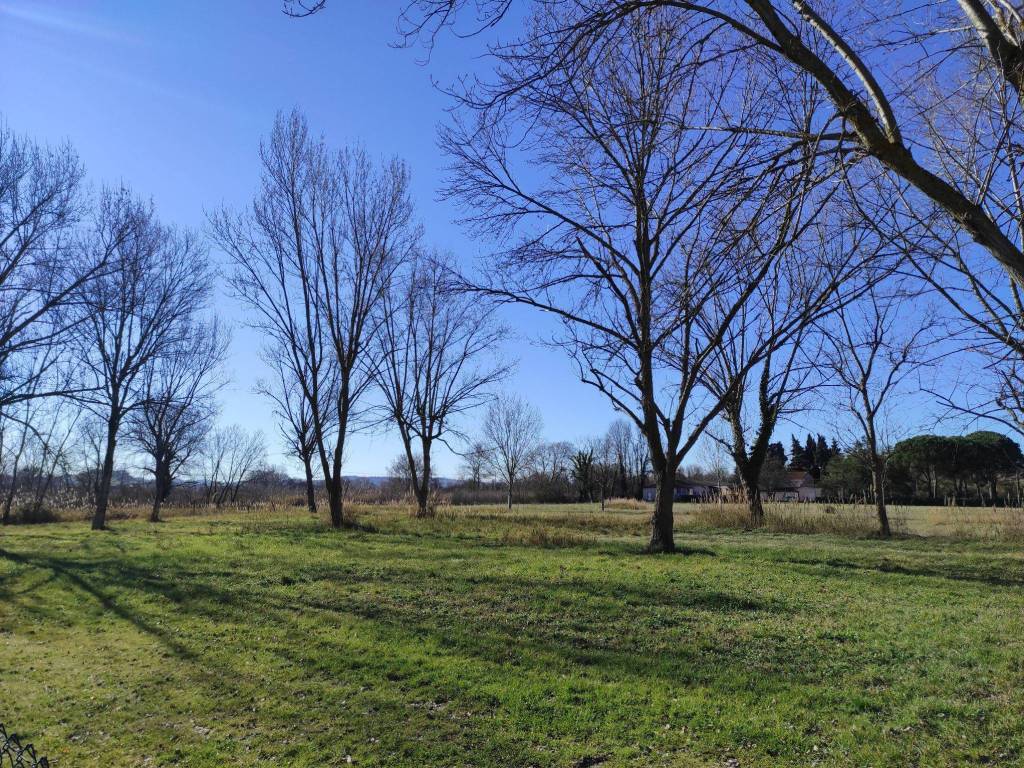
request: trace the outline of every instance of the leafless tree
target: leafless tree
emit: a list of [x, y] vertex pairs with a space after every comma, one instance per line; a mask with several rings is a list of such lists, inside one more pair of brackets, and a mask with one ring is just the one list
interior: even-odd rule
[[258, 431], [250, 433], [236, 424], [214, 429], [205, 447], [205, 502], [219, 507], [227, 502], [236, 503], [240, 490], [254, 472], [266, 464], [266, 448], [263, 434]]
[[308, 403], [333, 527], [341, 527], [352, 522], [344, 513], [342, 467], [347, 436], [362, 414], [363, 399], [373, 380], [368, 351], [377, 330], [378, 309], [396, 271], [418, 247], [419, 229], [414, 223], [407, 166], [396, 159], [377, 165], [360, 148], [331, 152], [323, 140], [311, 136], [304, 118], [297, 112], [278, 116], [269, 142], [261, 145], [262, 181], [250, 213], [236, 216], [225, 211], [210, 218], [213, 236], [235, 264], [232, 286], [251, 311], [250, 323], [266, 335], [268, 345], [283, 351]]
[[830, 373], [837, 404], [856, 424], [858, 441], [862, 441], [872, 481], [872, 489], [881, 536], [891, 536], [885, 491], [887, 455], [891, 436], [886, 433], [886, 424], [892, 408], [906, 393], [904, 387], [908, 379], [930, 362], [929, 346], [935, 326], [931, 314], [914, 305], [920, 296], [899, 280], [870, 286], [859, 301], [843, 306], [823, 324], [824, 345], [819, 363]]
[[507, 490], [507, 508], [511, 511], [515, 484], [531, 467], [541, 443], [542, 420], [538, 411], [519, 396], [511, 395], [501, 395], [489, 405], [482, 426], [483, 441], [487, 447], [487, 461], [490, 474], [504, 484]]
[[24, 486], [23, 490], [27, 497], [21, 501], [22, 514], [32, 515], [46, 512], [47, 504], [53, 500], [55, 492], [61, 489], [63, 478], [70, 473], [72, 439], [82, 414], [77, 402], [70, 398], [48, 398], [39, 402], [43, 405], [34, 415], [32, 423], [28, 424], [32, 437], [29, 443]]
[[742, 308], [713, 354], [706, 375], [706, 386], [723, 400], [722, 416], [728, 428], [725, 440], [746, 498], [753, 526], [762, 526], [761, 479], [771, 437], [780, 420], [790, 418], [810, 405], [808, 391], [821, 387], [824, 377], [817, 362], [821, 339], [818, 329], [824, 319], [891, 272], [896, 262], [887, 243], [879, 239], [872, 228], [846, 222], [834, 200], [827, 212], [829, 221], [819, 221], [777, 259], [765, 280], [757, 287], [755, 301]]
[[160, 511], [182, 469], [197, 457], [210, 430], [217, 412], [216, 393], [225, 384], [220, 369], [227, 350], [228, 338], [219, 322], [193, 322], [182, 330], [180, 343], [153, 359], [140, 375], [141, 404], [127, 415], [127, 439], [144, 452], [152, 464], [146, 469], [154, 476], [154, 494], [150, 522], [160, 521]]
[[[1019, 227], [1021, 217], [1005, 163], [1020, 156], [1013, 140], [1004, 141], [998, 153], [989, 155], [989, 172], [974, 172], [971, 155], [956, 157], [967, 146], [950, 139], [950, 126], [963, 137], [964, 128], [976, 138], [1011, 138], [1022, 126], [1018, 113], [1024, 81], [1024, 16], [1014, 4], [1000, 0], [933, 0], [891, 8], [860, 0], [839, 3], [819, 0], [555, 0], [537, 5], [562, 7], [562, 24], [553, 29], [528, 29], [526, 39], [549, 38], [544, 67], [559, 67], [569, 51], [600, 46], [625, 18], [666, 12], [687, 17], [692, 33], [723, 37], [727, 29], [747, 42], [733, 46], [736, 52], [758, 47], [767, 65], [814, 78], [831, 101], [841, 124], [826, 134], [805, 134], [803, 138], [818, 144], [823, 138], [871, 157], [943, 208], [953, 221], [994, 257], [1020, 285], [1024, 279], [1024, 258]], [[407, 39], [432, 38], [468, 6], [474, 6], [483, 26], [494, 25], [512, 5], [506, 0], [414, 0], [405, 5], [401, 26]], [[939, 145], [933, 141], [939, 121], [953, 117], [954, 125], [941, 128]], [[915, 155], [913, 148], [928, 148], [926, 153]], [[741, 131], [752, 127], [733, 124]]]
[[449, 436], [463, 437], [456, 425], [459, 417], [486, 402], [490, 389], [506, 375], [509, 366], [497, 359], [494, 353], [506, 331], [492, 321], [490, 309], [475, 296], [452, 289], [452, 267], [444, 258], [420, 256], [411, 262], [406, 274], [396, 281], [381, 303], [375, 374], [386, 405], [388, 419], [399, 430], [408, 463], [409, 477], [419, 516], [431, 515], [432, 451], [435, 441], [447, 445]]
[[[1001, 0], [926, 0], [916, 3], [877, 4], [866, 0], [553, 0], [541, 4], [573, 9], [560, 29], [543, 31], [551, 43], [543, 67], [557, 67], [576, 50], [599, 46], [624, 17], [662, 12], [691, 15], [691, 30], [720, 38], [735, 35], [734, 55], [751, 56], [780, 73], [784, 88], [799, 88], [800, 77], [811, 76], [831, 102], [833, 114], [822, 121], [830, 129], [793, 134], [794, 140], [809, 141], [890, 180], [885, 205], [899, 199], [902, 217], [916, 224], [927, 220], [940, 247], [920, 249], [909, 263], [941, 293], [975, 332], [970, 347], [988, 356], [994, 387], [982, 405], [949, 398], [953, 409], [1007, 424], [1017, 422], [1018, 371], [1024, 366], [1024, 314], [1020, 293], [1024, 276], [1024, 198], [1020, 193], [1024, 121], [1021, 94], [1024, 83], [1024, 13], [1018, 3]], [[405, 42], [433, 41], [439, 31], [454, 26], [459, 15], [474, 15], [477, 30], [495, 25], [510, 9], [509, 0], [412, 0], [404, 6], [400, 26]], [[726, 130], [758, 130], [734, 121], [719, 126]]]
[[[305, 482], [307, 509], [312, 513], [317, 513], [315, 482], [313, 470], [314, 463], [317, 459], [317, 443], [315, 425], [310, 403], [304, 393], [300, 374], [294, 370], [294, 361], [286, 354], [274, 354], [285, 351], [264, 348], [264, 358], [274, 373], [273, 381], [259, 381], [255, 390], [270, 399], [274, 404], [274, 412], [278, 419], [281, 435], [290, 454], [298, 458], [303, 465]], [[329, 410], [320, 417], [320, 424], [332, 429], [331, 418], [333, 411]]]
[[541, 443], [536, 452], [532, 468], [538, 477], [550, 484], [567, 480], [570, 471], [572, 459], [575, 449], [572, 443], [565, 441], [546, 441]]
[[75, 463], [81, 468], [78, 476], [79, 490], [90, 505], [95, 506], [104, 460], [106, 437], [106, 422], [86, 409], [78, 423], [73, 444]]
[[36, 417], [40, 401], [28, 400], [8, 406], [8, 411], [16, 411], [16, 416], [0, 416], [0, 467], [6, 486], [4, 490], [3, 509], [0, 523], [7, 525], [12, 521], [12, 512], [18, 489], [19, 475], [24, 465], [24, 458], [32, 437], [33, 423], [37, 421]]
[[[651, 550], [673, 550], [673, 487], [680, 462], [720, 410], [724, 399], [702, 386], [708, 363], [745, 306], [757, 300], [757, 290], [779, 257], [812, 221], [828, 193], [814, 194], [820, 179], [813, 152], [792, 154], [791, 139], [770, 147], [759, 137], [703, 129], [732, 115], [748, 123], [775, 127], [811, 119], [813, 93], [779, 105], [767, 84], [750, 79], [737, 91], [743, 72], [705, 66], [717, 54], [706, 38], [690, 35], [679, 17], [662, 13], [631, 17], [608, 33], [603, 47], [585, 50], [556, 68], [539, 68], [552, 59], [542, 30], [560, 28], [563, 19], [540, 14], [530, 43], [506, 53], [498, 72], [501, 82], [474, 102], [465, 96], [472, 117], [445, 131], [441, 142], [453, 161], [448, 191], [464, 205], [476, 229], [514, 241], [476, 282], [476, 288], [491, 297], [542, 309], [563, 323], [563, 345], [576, 362], [582, 380], [604, 393], [645, 434], [658, 490], [651, 526]], [[513, 93], [492, 108], [494, 92]], [[757, 362], [762, 347], [747, 362]]]
[[606, 434], [610, 462], [615, 472], [615, 483], [614, 492], [624, 497], [641, 498], [649, 464], [649, 450], [643, 434], [632, 421], [619, 418], [611, 424]]
[[104, 194], [103, 227], [96, 237], [101, 247], [128, 221], [130, 233], [116, 245], [102, 274], [81, 286], [76, 293], [77, 312], [81, 312], [76, 331], [77, 358], [84, 382], [86, 405], [105, 421], [106, 431], [102, 467], [97, 486], [92, 529], [104, 529], [117, 443], [127, 416], [147, 402], [147, 370], [192, 341], [195, 317], [205, 309], [213, 280], [205, 252], [194, 234], [160, 224], [151, 205], [134, 199], [125, 191]]
[[606, 433], [605, 435], [593, 438], [587, 441], [585, 450], [592, 459], [591, 474], [593, 485], [592, 493], [597, 496], [601, 512], [605, 511], [607, 498], [612, 494], [615, 480], [617, 473], [615, 449], [610, 435]]
[[462, 476], [476, 489], [480, 488], [485, 477], [489, 464], [489, 458], [490, 450], [486, 443], [480, 440], [476, 440], [471, 443], [466, 451], [460, 454], [463, 459]]
[[98, 235], [90, 242], [83, 241], [83, 231], [88, 223], [88, 207], [81, 189], [83, 170], [71, 147], [45, 148], [17, 135], [0, 122], [0, 409], [22, 400], [69, 393], [74, 387], [66, 372], [60, 370], [67, 337], [79, 315], [71, 311], [76, 292], [103, 270], [114, 247], [127, 235], [126, 220], [111, 221], [109, 204], [100, 213], [109, 219], [96, 225]]

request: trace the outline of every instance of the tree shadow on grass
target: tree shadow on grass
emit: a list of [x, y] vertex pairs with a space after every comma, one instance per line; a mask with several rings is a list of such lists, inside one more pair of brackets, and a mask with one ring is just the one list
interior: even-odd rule
[[858, 562], [841, 558], [822, 558], [789, 556], [781, 559], [781, 561], [803, 566], [811, 566], [827, 574], [830, 570], [837, 573], [842, 571], [867, 572], [915, 577], [937, 578], [952, 581], [969, 582], [982, 585], [1004, 587], [1017, 587], [1024, 586], [1024, 572], [1011, 575], [993, 572], [991, 564], [974, 568], [961, 566], [938, 567], [926, 565], [908, 565], [884, 559], [874, 562]]
[[197, 661], [196, 655], [168, 632], [154, 623], [148, 621], [138, 613], [123, 606], [82, 575], [83, 569], [87, 572], [91, 569], [88, 565], [51, 556], [31, 556], [0, 549], [0, 557], [30, 567], [48, 569], [56, 576], [95, 600], [103, 609], [112, 613], [119, 618], [132, 624], [140, 631], [159, 640], [171, 651], [180, 658], [191, 661]]
[[[527, 562], [483, 547], [474, 553], [454, 545], [444, 552], [471, 562], [458, 566], [430, 559], [438, 553], [392, 541], [384, 561], [378, 548], [305, 552], [297, 565], [290, 550], [263, 553], [235, 570], [202, 553], [164, 552], [101, 556], [92, 548], [85, 559], [62, 553], [16, 553], [0, 548], [0, 557], [30, 568], [43, 569], [108, 611], [156, 640], [195, 671], [197, 682], [214, 698], [233, 683], [216, 682], [237, 674], [187, 642], [180, 629], [198, 620], [214, 627], [226, 655], [245, 648], [257, 615], [264, 638], [276, 633], [284, 640], [268, 641], [264, 649], [287, 664], [268, 669], [266, 679], [256, 682], [280, 696], [315, 679], [335, 688], [344, 684], [346, 670], [361, 669], [382, 687], [423, 696], [441, 680], [457, 695], [483, 710], [497, 710], [523, 694], [496, 695], [487, 691], [507, 684], [510, 675], [533, 689], [554, 691], [567, 671], [583, 683], [584, 706], [612, 719], [617, 700], [643, 707], [635, 699], [644, 690], [691, 687], [712, 690], [724, 699], [768, 701], [782, 691], [817, 687], [831, 680], [842, 691], [845, 677], [870, 660], [871, 649], [845, 648], [842, 665], [785, 625], [799, 622], [798, 609], [788, 603], [715, 589], [715, 573], [686, 574], [686, 582], [634, 583], [630, 571], [609, 575], [599, 569], [576, 575], [545, 559], [535, 576], [501, 572]], [[818, 560], [789, 557], [778, 561], [832, 569], [880, 570], [876, 567], [839, 559]], [[554, 698], [544, 705], [563, 716], [578, 704]], [[27, 594], [7, 587], [7, 592], [25, 611], [33, 608]], [[138, 593], [129, 606], [120, 596]], [[336, 561], [310, 562], [330, 554]], [[248, 555], [231, 551], [224, 560]]]
[[[669, 585], [663, 588], [566, 576], [556, 583], [537, 578], [481, 573], [423, 578], [422, 567], [379, 572], [341, 573], [332, 565], [315, 566], [293, 576], [246, 573], [244, 578], [225, 570], [193, 572], [159, 563], [157, 571], [114, 560], [79, 561], [52, 555], [24, 555], [0, 550], [0, 556], [25, 565], [47, 569], [94, 599], [103, 608], [159, 640], [177, 657], [192, 662], [206, 661], [168, 630], [137, 607], [128, 607], [110, 596], [112, 590], [135, 590], [171, 602], [182, 617], [201, 618], [213, 624], [233, 623], [246, 626], [256, 611], [291, 633], [301, 616], [315, 613], [338, 623], [352, 620], [385, 648], [390, 641], [414, 647], [426, 642], [441, 652], [490, 666], [511, 664], [546, 669], [578, 668], [603, 679], [644, 679], [655, 685], [736, 678], [734, 669], [748, 657], [742, 645], [730, 642], [708, 643], [701, 629], [705, 623], [748, 622], [758, 615], [780, 615], [790, 610], [785, 605], [702, 587]], [[817, 677], [813, 664], [780, 665], [779, 688], [799, 684]], [[313, 662], [300, 651], [281, 649], [300, 667]], [[444, 591], [449, 579], [459, 579], [459, 590]], [[380, 602], [379, 586], [396, 598]], [[666, 649], [653, 652], [658, 643]]]

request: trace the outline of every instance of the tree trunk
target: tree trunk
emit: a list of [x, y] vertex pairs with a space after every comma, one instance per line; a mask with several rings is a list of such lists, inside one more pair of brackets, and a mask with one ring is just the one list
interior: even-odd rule
[[760, 495], [759, 482], [760, 468], [751, 468], [750, 463], [741, 466], [741, 462], [736, 462], [740, 483], [746, 500], [750, 518], [751, 527], [758, 528], [764, 526], [764, 509]]
[[20, 461], [24, 451], [27, 433], [27, 428], [22, 431], [18, 449], [13, 462], [10, 486], [4, 502], [4, 506], [2, 524], [6, 525], [10, 523], [14, 499], [17, 491], [17, 481]]
[[340, 474], [336, 474], [326, 485], [331, 524], [333, 528], [339, 529], [345, 526], [344, 506], [343, 495], [342, 480]]
[[154, 498], [152, 510], [149, 518], [150, 522], [160, 522], [160, 512], [162, 504], [169, 496], [171, 483], [171, 474], [168, 461], [167, 459], [160, 459], [156, 465], [154, 475]]
[[510, 513], [512, 511], [513, 489], [513, 481], [510, 479], [508, 483], [507, 492], [507, 509]]
[[884, 487], [884, 466], [881, 458], [876, 455], [872, 457], [871, 471], [873, 491], [875, 499], [875, 505], [880, 527], [880, 535], [884, 538], [889, 538], [891, 535], [891, 530], [887, 512]]
[[106, 445], [102, 467], [97, 488], [96, 507], [91, 526], [93, 530], [102, 530], [106, 528], [106, 519], [113, 472], [113, 467], [118, 427], [117, 419], [112, 419], [108, 424]]
[[653, 514], [651, 520], [651, 538], [647, 550], [653, 553], [670, 553], [675, 551], [673, 509], [675, 477], [675, 471], [667, 469], [660, 472], [655, 472], [656, 491]]
[[422, 471], [420, 475], [418, 485], [414, 481], [414, 491], [417, 501], [417, 517], [424, 518], [433, 516], [433, 510], [431, 506], [431, 472], [430, 449], [429, 444], [424, 442], [421, 449], [422, 453]]
[[303, 457], [305, 473], [306, 495], [307, 508], [311, 514], [316, 514], [317, 510], [315, 496], [315, 489], [312, 468], [312, 456], [308, 454]]
[[18, 459], [16, 458], [12, 471], [10, 486], [4, 502], [2, 524], [6, 525], [10, 523], [13, 503], [16, 492], [16, 487], [18, 472]]
[[763, 527], [765, 523], [764, 509], [757, 481], [753, 482], [746, 481], [743, 483], [750, 517], [750, 523], [752, 527], [757, 528]]

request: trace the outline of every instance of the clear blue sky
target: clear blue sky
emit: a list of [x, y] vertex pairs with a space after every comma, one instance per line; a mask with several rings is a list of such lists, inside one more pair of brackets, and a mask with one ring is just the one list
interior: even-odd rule
[[[153, 199], [164, 220], [200, 229], [204, 224], [204, 212], [222, 204], [240, 208], [251, 198], [258, 177], [257, 146], [277, 111], [298, 106], [333, 145], [361, 140], [373, 154], [401, 154], [413, 168], [415, 197], [430, 243], [470, 260], [486, 250], [486, 243], [470, 242], [453, 222], [457, 211], [435, 200], [443, 162], [434, 143], [437, 129], [449, 100], [432, 85], [481, 68], [482, 41], [446, 38], [424, 65], [424, 51], [392, 49], [400, 0], [364, 2], [337, 1], [315, 19], [286, 19], [277, 0], [177, 0], [170, 2], [0, 0], [0, 116], [16, 131], [48, 143], [70, 141], [79, 152], [93, 184], [123, 182]], [[604, 430], [614, 415], [604, 399], [577, 380], [568, 362], [560, 353], [529, 343], [545, 331], [537, 314], [517, 313], [506, 317], [520, 329], [520, 339], [509, 339], [507, 352], [521, 363], [509, 386], [541, 409], [549, 439], [574, 439]], [[223, 420], [266, 431], [274, 464], [285, 464], [268, 405], [249, 391], [263, 368], [257, 356], [258, 339], [240, 325], [240, 309], [222, 291], [216, 309], [236, 325], [230, 365], [233, 383], [223, 396]], [[345, 467], [350, 474], [380, 474], [401, 448], [394, 435], [357, 436]], [[456, 457], [441, 455], [438, 471], [451, 476], [459, 466]]]

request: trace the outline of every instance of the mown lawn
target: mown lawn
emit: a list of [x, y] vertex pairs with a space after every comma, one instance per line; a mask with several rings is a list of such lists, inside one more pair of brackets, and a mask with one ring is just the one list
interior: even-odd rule
[[299, 513], [175, 519], [165, 523], [116, 522], [111, 532], [92, 533], [81, 522], [0, 530], [0, 721], [34, 741], [56, 766], [400, 766], [943, 766], [1024, 764], [1024, 558], [1013, 546], [932, 539], [880, 540], [683, 530], [685, 555], [642, 555], [643, 513], [590, 514], [533, 508], [514, 515], [476, 511], [424, 523], [392, 511], [364, 515], [372, 531], [337, 533]]

